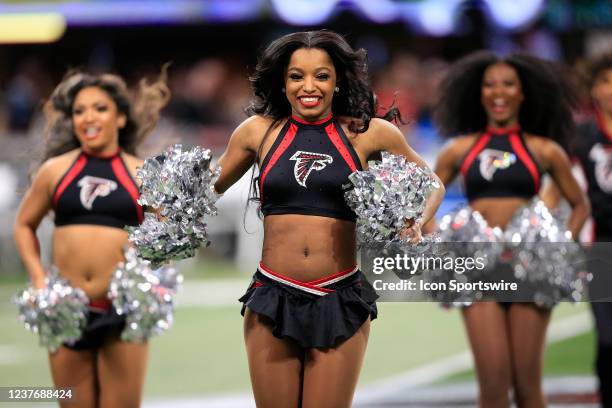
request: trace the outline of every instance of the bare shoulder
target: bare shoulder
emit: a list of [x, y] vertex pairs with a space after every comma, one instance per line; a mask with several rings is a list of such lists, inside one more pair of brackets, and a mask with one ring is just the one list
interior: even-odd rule
[[455, 137], [449, 140], [446, 144], [449, 148], [454, 150], [460, 153], [464, 153], [475, 143], [478, 138], [479, 134], [477, 133], [470, 133], [472, 134], [463, 135]]
[[63, 173], [68, 170], [69, 166], [76, 160], [79, 155], [81, 151], [80, 149], [74, 149], [70, 151], [54, 157], [50, 158], [43, 163], [38, 170], [37, 175], [52, 175], [56, 173]]
[[447, 141], [440, 149], [438, 153], [438, 163], [445, 162], [452, 163], [452, 165], [458, 165], [458, 162], [462, 160], [476, 141], [478, 137], [478, 134], [474, 133], [465, 135], [454, 137]]
[[142, 167], [144, 160], [138, 157], [128, 153], [122, 151], [121, 156], [129, 170], [131, 174], [135, 175], [137, 170], [137, 168]]
[[54, 157], [50, 158], [43, 162], [36, 172], [34, 182], [49, 189], [53, 189], [67, 171], [71, 165], [77, 158], [82, 150], [79, 149], [75, 149]]
[[549, 138], [542, 136], [526, 133], [525, 134], [526, 143], [527, 143], [530, 150], [541, 156], [547, 160], [553, 160], [561, 155], [565, 155], [565, 152], [561, 145], [555, 141]]
[[274, 125], [273, 130], [278, 128], [284, 124], [286, 120], [277, 121], [276, 124], [273, 118], [259, 115], [254, 115], [243, 121], [235, 130], [231, 138], [236, 138], [241, 145], [249, 150], [256, 151], [261, 143], [262, 140], [268, 130]]

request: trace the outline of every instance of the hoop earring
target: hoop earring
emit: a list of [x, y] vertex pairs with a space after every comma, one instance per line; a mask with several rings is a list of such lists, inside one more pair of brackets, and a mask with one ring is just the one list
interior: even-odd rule
[[337, 94], [340, 90], [339, 87], [336, 86], [334, 90]]

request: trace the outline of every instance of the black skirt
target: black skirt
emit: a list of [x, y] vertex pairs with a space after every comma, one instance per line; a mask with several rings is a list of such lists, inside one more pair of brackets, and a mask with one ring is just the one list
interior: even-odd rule
[[273, 336], [283, 339], [292, 339], [304, 348], [330, 348], [354, 335], [368, 319], [374, 320], [377, 316], [376, 300], [378, 296], [361, 271], [355, 273], [334, 283], [325, 286], [326, 294], [322, 295], [308, 292], [270, 278], [266, 276], [258, 270], [254, 275], [248, 290], [239, 300], [243, 305], [241, 313], [244, 317], [245, 308], [271, 319]]
[[73, 342], [64, 343], [64, 346], [70, 349], [81, 351], [82, 350], [94, 350], [103, 346], [105, 342], [111, 335], [116, 336], [122, 331], [125, 325], [126, 319], [125, 315], [118, 315], [116, 311], [112, 306], [107, 310], [102, 310], [95, 308], [89, 308], [86, 327], [83, 330], [81, 338]]

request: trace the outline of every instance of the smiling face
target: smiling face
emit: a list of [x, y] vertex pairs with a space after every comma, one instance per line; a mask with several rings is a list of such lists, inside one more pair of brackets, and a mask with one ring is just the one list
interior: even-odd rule
[[110, 155], [115, 153], [119, 148], [119, 129], [126, 125], [126, 116], [118, 111], [116, 104], [107, 92], [97, 87], [86, 87], [79, 91], [75, 98], [73, 106], [72, 115], [73, 126], [74, 132], [84, 151], [98, 155]]
[[612, 67], [599, 73], [596, 78], [591, 89], [591, 94], [595, 101], [598, 108], [607, 116], [612, 117]]
[[521, 85], [520, 79], [515, 69], [510, 65], [503, 63], [497, 63], [488, 67], [484, 72], [481, 89], [481, 103], [487, 114], [488, 120], [488, 124], [497, 127], [506, 127], [516, 124], [518, 120], [518, 116], [521, 104], [524, 98]]
[[292, 108], [292, 114], [306, 121], [316, 121], [328, 116], [331, 112], [332, 102], [336, 80], [336, 70], [330, 57], [326, 51], [316, 48], [308, 49], [302, 48], [295, 51], [291, 57], [284, 77], [286, 96]]

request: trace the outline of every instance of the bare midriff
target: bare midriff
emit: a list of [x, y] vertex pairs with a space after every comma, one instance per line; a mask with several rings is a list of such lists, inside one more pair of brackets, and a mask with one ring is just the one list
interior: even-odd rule
[[474, 200], [470, 202], [470, 207], [479, 212], [491, 227], [498, 227], [505, 229], [515, 213], [520, 207], [529, 201], [525, 199], [516, 197], [497, 197], [493, 198], [482, 198]]
[[264, 224], [264, 240], [262, 252], [262, 263], [276, 273], [304, 282], [315, 280], [353, 267], [356, 263], [355, 222], [319, 216], [288, 214], [286, 215], [270, 215], [265, 217]]
[[106, 298], [110, 281], [117, 264], [124, 259], [123, 246], [127, 244], [127, 232], [118, 228], [93, 225], [70, 225], [56, 228], [53, 237], [53, 262], [59, 269], [61, 275], [69, 280], [72, 286], [83, 289], [91, 300]]

